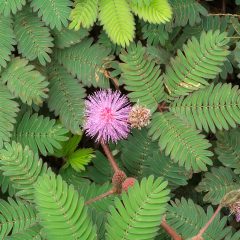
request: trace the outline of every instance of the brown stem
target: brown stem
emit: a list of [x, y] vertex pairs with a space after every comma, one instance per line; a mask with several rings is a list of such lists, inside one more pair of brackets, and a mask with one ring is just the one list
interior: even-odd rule
[[162, 104], [158, 104], [158, 108], [159, 112], [163, 112], [164, 110], [168, 110], [169, 109], [168, 105], [167, 107], [165, 102], [160, 103]]
[[170, 236], [174, 239], [172, 240], [184, 240], [180, 237], [182, 236], [179, 236], [173, 228], [167, 224], [165, 217], [164, 217], [161, 223], [161, 225], [163, 228], [168, 234]]
[[210, 16], [227, 16], [238, 17], [239, 19], [240, 15], [236, 14], [226, 13], [211, 13], [207, 15]]
[[222, 12], [225, 13], [226, 11], [226, 1], [224, 0], [222, 0]]
[[114, 86], [116, 90], [119, 90], [119, 86], [118, 79], [113, 77], [112, 78], [110, 74], [107, 70], [103, 70], [105, 71], [103, 72], [105, 76], [106, 77], [110, 79], [113, 83]]
[[108, 144], [107, 144], [102, 141], [101, 140], [101, 145], [108, 159], [108, 160], [114, 171], [115, 172], [119, 171], [120, 169], [117, 164], [112, 154], [112, 153], [109, 148]]
[[92, 203], [100, 200], [106, 197], [115, 193], [115, 190], [114, 189], [110, 189], [110, 190], [100, 195], [85, 202], [85, 205], [88, 205]]
[[220, 204], [217, 209], [216, 209], [214, 213], [207, 223], [205, 225], [199, 232], [196, 236], [191, 239], [193, 240], [198, 240], [202, 239], [202, 236], [213, 221], [216, 216], [220, 211], [222, 207], [222, 205]]

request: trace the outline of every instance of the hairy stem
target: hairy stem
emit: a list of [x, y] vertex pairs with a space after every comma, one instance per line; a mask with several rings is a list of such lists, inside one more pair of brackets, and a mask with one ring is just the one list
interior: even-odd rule
[[220, 211], [222, 209], [222, 205], [220, 204], [217, 209], [216, 209], [214, 213], [207, 223], [205, 225], [199, 232], [196, 236], [191, 239], [193, 240], [198, 240], [202, 239], [202, 236], [213, 221], [216, 216]]
[[180, 237], [182, 236], [179, 236], [173, 228], [167, 224], [165, 217], [164, 217], [161, 223], [161, 225], [166, 232], [167, 232], [169, 236], [171, 236], [173, 240], [184, 240]]
[[107, 144], [102, 141], [101, 140], [101, 145], [108, 159], [108, 160], [114, 171], [115, 172], [119, 171], [120, 169], [117, 164], [112, 154], [112, 153], [109, 148], [108, 144]]
[[96, 196], [96, 197], [89, 200], [85, 202], [85, 205], [88, 205], [92, 203], [100, 200], [106, 197], [115, 193], [116, 191], [114, 189], [110, 189], [110, 190], [98, 196]]

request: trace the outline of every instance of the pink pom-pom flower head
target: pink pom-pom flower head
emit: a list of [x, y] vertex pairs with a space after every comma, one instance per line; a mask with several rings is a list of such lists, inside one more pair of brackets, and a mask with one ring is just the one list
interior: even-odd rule
[[96, 92], [88, 98], [85, 102], [86, 109], [85, 110], [85, 120], [84, 129], [86, 130], [86, 134], [92, 138], [96, 137], [96, 142], [102, 141], [105, 143], [111, 141], [115, 142], [119, 140], [127, 137], [130, 130], [130, 127], [128, 121], [129, 113], [131, 108], [128, 100], [126, 96], [122, 95], [119, 91], [113, 91], [110, 89], [106, 90], [100, 90]]

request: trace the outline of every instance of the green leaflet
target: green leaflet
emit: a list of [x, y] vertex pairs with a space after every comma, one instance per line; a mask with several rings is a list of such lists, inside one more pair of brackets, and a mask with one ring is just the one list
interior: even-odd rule
[[126, 90], [129, 91], [128, 96], [132, 102], [138, 102], [142, 105], [148, 107], [153, 112], [155, 111], [159, 103], [163, 100], [165, 96], [163, 84], [163, 78], [161, 75], [161, 71], [152, 58], [145, 51], [145, 49], [140, 42], [137, 45], [133, 44], [125, 50], [121, 51], [120, 59], [125, 63], [120, 63], [120, 67], [122, 71], [122, 75]]
[[20, 98], [23, 103], [27, 103], [29, 106], [33, 103], [37, 105], [42, 105], [44, 99], [48, 97], [47, 95], [48, 89], [48, 83], [45, 78], [40, 72], [36, 71], [34, 66], [29, 64], [28, 60], [17, 57], [18, 58], [12, 58], [11, 62], [8, 64], [6, 69], [2, 73], [0, 78], [3, 83], [7, 83], [8, 90], [15, 96]]
[[63, 50], [59, 50], [55, 51], [55, 59], [66, 68], [68, 72], [77, 77], [83, 84], [83, 85], [88, 87], [92, 86], [96, 87], [109, 88], [109, 82], [104, 73], [109, 66], [113, 58], [111, 55], [109, 57], [110, 49], [109, 50], [98, 44], [92, 44], [92, 39], [86, 39], [81, 42]]
[[228, 54], [229, 56], [228, 45], [229, 40], [230, 39], [226, 38], [227, 34], [226, 32], [222, 33], [218, 30], [213, 32], [212, 30], [207, 32], [203, 31], [199, 41], [194, 37], [190, 40], [188, 40], [187, 44], [183, 46], [183, 51], [177, 50], [177, 57], [171, 59], [170, 63], [167, 67], [164, 82], [171, 99], [172, 98], [187, 95], [192, 92], [200, 89], [204, 88], [209, 85], [208, 79], [214, 79], [222, 71], [221, 67], [227, 59]]
[[134, 4], [134, 1], [129, 1], [130, 3], [131, 11], [132, 9], [133, 13], [137, 15], [145, 21], [156, 24], [165, 23], [170, 21], [172, 16], [172, 9], [169, 3], [168, 4], [168, 0], [152, 0], [147, 4]]
[[152, 120], [149, 131], [149, 134], [152, 138], [152, 140], [158, 140], [159, 146], [161, 150], [165, 150], [165, 154], [175, 161], [181, 166], [184, 166], [188, 170], [192, 169], [195, 172], [203, 171], [207, 171], [207, 165], [212, 165], [212, 162], [210, 158], [213, 154], [212, 152], [207, 149], [212, 146], [211, 145], [204, 135], [199, 134], [199, 132], [190, 126], [186, 121], [182, 120], [174, 115], [173, 113], [168, 112], [166, 113], [155, 113], [152, 118]]
[[52, 61], [51, 60], [49, 55], [52, 53], [53, 42], [52, 44], [53, 39], [50, 34], [50, 32], [48, 28], [44, 26], [44, 24], [37, 16], [37, 15], [32, 13], [27, 6], [25, 9], [15, 15], [14, 30], [16, 36], [18, 51], [25, 57], [31, 61], [37, 59], [39, 60], [40, 64], [45, 66], [47, 61], [48, 62]]
[[161, 216], [165, 213], [166, 209], [166, 204], [169, 199], [169, 190], [165, 187], [167, 187], [167, 182], [163, 181], [161, 177], [154, 180], [153, 175], [148, 178], [143, 178], [141, 183], [136, 182], [133, 187], [129, 188], [128, 193], [123, 193], [121, 196], [121, 201], [119, 198], [115, 198], [115, 206], [110, 206], [110, 213], [108, 216], [108, 221], [106, 227], [107, 232], [106, 237], [107, 240], [112, 240], [125, 239], [123, 240], [138, 239], [140, 235], [142, 239], [153, 239], [157, 234], [158, 229], [161, 222]]
[[[206, 213], [202, 207], [196, 204], [190, 199], [187, 200], [183, 198], [180, 200], [176, 199], [175, 202], [171, 201], [171, 205], [168, 206], [166, 217], [167, 223], [176, 230], [178, 234], [179, 234], [185, 239], [190, 239], [198, 233], [200, 229], [204, 226], [213, 214], [213, 208], [210, 206], [208, 207]], [[231, 227], [225, 227], [227, 221], [227, 217], [220, 218], [220, 214], [219, 213], [208, 228], [203, 235], [203, 240], [224, 239], [227, 234], [231, 233]]]
[[7, 178], [10, 183], [12, 188], [16, 190], [15, 196], [18, 196], [29, 201], [33, 201], [34, 184], [37, 180], [39, 176], [49, 171], [50, 172], [47, 168], [47, 164], [44, 164], [37, 154], [30, 150], [28, 146], [24, 147], [20, 144], [15, 142], [10, 143], [12, 144], [6, 143], [4, 148], [0, 150], [0, 169], [3, 175]]
[[8, 239], [7, 236], [11, 231], [12, 236], [22, 232], [27, 230], [33, 226], [37, 224], [38, 219], [37, 221], [36, 211], [33, 205], [32, 205], [25, 201], [21, 200], [17, 198], [15, 201], [11, 198], [8, 198], [8, 202], [2, 199], [0, 199], [0, 222], [1, 226], [0, 233], [0, 238], [3, 239]]
[[19, 107], [18, 103], [13, 100], [14, 97], [12, 95], [9, 91], [6, 86], [1, 83], [0, 84], [0, 106], [1, 104], [0, 113], [0, 150], [3, 146], [3, 143], [6, 142], [10, 141], [11, 135], [12, 137], [12, 132], [14, 128], [14, 124], [16, 123], [17, 112], [19, 111]]
[[188, 23], [192, 26], [200, 22], [201, 20], [201, 15], [206, 16], [208, 12], [207, 11], [198, 1], [194, 0], [169, 0], [173, 10], [174, 18], [173, 22], [175, 26], [184, 26]]
[[174, 101], [170, 106], [170, 111], [177, 115], [181, 118], [187, 119], [190, 124], [195, 127], [201, 130], [208, 132], [212, 131], [214, 134], [216, 131], [216, 129], [223, 130], [223, 129], [227, 130], [231, 127], [235, 128], [240, 122], [240, 91], [237, 85], [232, 88], [232, 84], [225, 84], [219, 83], [216, 85], [212, 84], [204, 89], [197, 91], [190, 95], [185, 98], [183, 96], [179, 99]]
[[98, 10], [98, 1], [100, 0], [75, 0], [74, 3], [74, 9], [72, 9], [70, 16], [71, 23], [70, 23], [69, 27], [70, 29], [79, 30], [81, 27], [88, 28], [92, 27], [96, 20], [97, 20]]
[[49, 95], [48, 104], [50, 111], [54, 111], [55, 115], [60, 117], [60, 119], [63, 125], [74, 134], [81, 134], [82, 132], [81, 128], [83, 123], [84, 107], [85, 90], [82, 85], [72, 75], [68, 73], [66, 69], [58, 64], [59, 63], [54, 63], [49, 67], [48, 72], [48, 77], [50, 82], [49, 89], [50, 87]]
[[[10, 57], [11, 53], [14, 49], [13, 45], [16, 44], [15, 40], [15, 36], [13, 30], [13, 23], [11, 18], [9, 17], [4, 17], [4, 16], [0, 14], [0, 37], [1, 35], [0, 42], [0, 73], [2, 68], [2, 67], [6, 67], [8, 61], [10, 61]], [[1, 7], [1, 2], [0, 5], [0, 12], [2, 8]]]
[[61, 149], [61, 142], [67, 141], [68, 137], [66, 135], [68, 131], [60, 124], [57, 124], [55, 120], [48, 117], [39, 116], [36, 114], [32, 115], [28, 112], [23, 115], [22, 119], [18, 123], [15, 128], [14, 136], [14, 140], [20, 143], [24, 146], [28, 145], [35, 153], [41, 152], [45, 156], [50, 153], [50, 154], [54, 154], [54, 148]]
[[65, 27], [60, 30], [60, 31], [56, 29], [53, 29], [52, 33], [54, 37], [54, 44], [56, 47], [61, 49], [69, 47], [80, 42], [88, 35], [88, 31], [87, 30], [82, 28], [78, 31], [69, 30], [69, 29]]
[[45, 175], [39, 178], [38, 182], [35, 185], [35, 200], [36, 206], [40, 220], [40, 224], [44, 227], [48, 239], [70, 239], [92, 240], [97, 239], [96, 231], [96, 227], [94, 226], [90, 217], [88, 214], [88, 210], [84, 203], [84, 198], [79, 196], [79, 195], [72, 185], [67, 185], [67, 183], [63, 181], [59, 174], [57, 177], [53, 174], [48, 174], [50, 175]]
[[43, 21], [48, 25], [49, 25], [51, 29], [56, 28], [59, 30], [64, 26], [66, 27], [68, 22], [67, 20], [68, 20], [70, 13], [71, 7], [70, 9], [71, 4], [71, 0], [40, 0], [42, 1], [36, 0], [32, 0], [31, 2], [31, 6], [35, 12], [38, 11], [38, 16], [42, 17]]
[[225, 166], [231, 168], [233, 168], [236, 174], [240, 174], [240, 132], [239, 128], [235, 128], [237, 129], [230, 129], [230, 131], [217, 132], [216, 137], [217, 137], [217, 141], [215, 151], [217, 153], [219, 161]]
[[0, 3], [0, 14], [2, 14], [2, 12], [5, 17], [6, 17], [10, 15], [11, 13], [16, 14], [17, 11], [21, 10], [24, 5], [26, 4], [26, 0], [6, 0], [8, 1], [1, 0]]
[[133, 16], [130, 10], [129, 3], [125, 0], [99, 0], [99, 19], [110, 39], [115, 43], [120, 45], [123, 47], [127, 46], [132, 42], [135, 35], [135, 24]]
[[206, 192], [205, 196], [204, 196], [203, 200], [207, 202], [211, 202], [214, 206], [215, 205], [219, 204], [224, 196], [229, 192], [233, 190], [236, 190], [240, 188], [240, 178], [239, 176], [234, 174], [232, 170], [230, 168], [220, 167], [218, 168], [213, 168], [212, 167], [211, 172], [207, 172], [202, 180], [199, 184], [196, 189], [199, 192]]

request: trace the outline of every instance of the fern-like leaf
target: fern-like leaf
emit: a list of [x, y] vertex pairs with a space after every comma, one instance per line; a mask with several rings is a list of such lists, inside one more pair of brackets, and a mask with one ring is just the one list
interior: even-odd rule
[[6, 0], [1, 0], [0, 3], [0, 14], [3, 14], [5, 17], [10, 16], [11, 13], [16, 14], [17, 11], [21, 10], [24, 5], [26, 4], [26, 0], [10, 0], [4, 1]]
[[167, 113], [155, 113], [153, 116], [151, 126], [149, 131], [149, 135], [151, 135], [153, 140], [158, 140], [159, 146], [161, 150], [165, 150], [166, 156], [170, 155], [171, 159], [179, 163], [180, 166], [184, 166], [188, 170], [193, 169], [194, 172], [203, 171], [207, 171], [207, 165], [212, 165], [212, 161], [209, 157], [213, 155], [208, 149], [211, 145], [207, 139], [196, 130], [184, 121], [180, 119], [173, 114], [169, 112]]
[[47, 172], [47, 165], [43, 163], [41, 159], [39, 159], [38, 154], [33, 153], [33, 151], [27, 146], [23, 148], [21, 144], [14, 142], [10, 143], [12, 144], [6, 143], [4, 148], [0, 151], [0, 169], [3, 173], [3, 175], [7, 177], [11, 183], [12, 187], [17, 191], [15, 195], [28, 200], [33, 200], [34, 184], [39, 176], [40, 175]]
[[141, 105], [145, 105], [153, 111], [157, 108], [158, 104], [162, 101], [165, 95], [163, 85], [163, 78], [161, 75], [161, 70], [150, 57], [146, 54], [145, 50], [139, 42], [137, 45], [133, 44], [127, 49], [127, 52], [123, 51], [119, 58], [125, 63], [120, 63], [121, 68], [126, 90], [131, 91], [128, 96], [134, 103], [139, 101]]
[[51, 65], [48, 71], [49, 72], [50, 90], [49, 95], [48, 104], [50, 111], [54, 111], [55, 115], [60, 117], [62, 124], [74, 134], [81, 134], [82, 131], [81, 128], [83, 120], [84, 110], [84, 103], [85, 91], [81, 84], [77, 82], [77, 80], [71, 75], [62, 67], [58, 64], [55, 63]]
[[240, 188], [240, 178], [238, 175], [234, 174], [232, 170], [229, 168], [222, 167], [216, 168], [215, 167], [211, 169], [211, 172], [207, 172], [204, 177], [199, 184], [196, 189], [199, 192], [207, 192], [203, 199], [204, 201], [209, 202], [215, 205], [219, 204], [224, 196], [229, 192], [233, 190], [236, 190]]
[[172, 14], [172, 9], [169, 3], [168, 4], [168, 0], [153, 0], [148, 3], [150, 4], [141, 4], [143, 5], [138, 4], [134, 4], [134, 1], [130, 1], [130, 6], [133, 13], [139, 16], [139, 18], [143, 19], [145, 21], [149, 21], [147, 22], [157, 24], [169, 22], [171, 20]]
[[71, 47], [61, 50], [57, 50], [55, 56], [56, 60], [61, 64], [71, 73], [79, 79], [84, 85], [88, 87], [92, 85], [95, 87], [109, 88], [109, 82], [105, 75], [104, 76], [105, 71], [113, 57], [109, 56], [110, 50], [103, 47], [98, 44], [92, 44], [92, 40], [88, 39], [82, 41], [82, 42]]
[[211, 131], [215, 133], [217, 129], [223, 130], [221, 129], [229, 130], [229, 127], [236, 127], [236, 124], [240, 124], [240, 91], [237, 85], [233, 87], [231, 84], [224, 84], [220, 83], [216, 85], [212, 84], [206, 88], [195, 92], [191, 95], [187, 96], [186, 98], [182, 97], [171, 104], [170, 111], [174, 113], [183, 118], [187, 119], [191, 125], [201, 130], [205, 130], [207, 132]]
[[64, 128], [63, 128], [61, 124], [56, 124], [56, 120], [50, 120], [49, 117], [44, 118], [43, 116], [39, 116], [36, 114], [32, 115], [28, 112], [23, 115], [21, 120], [16, 127], [15, 132], [14, 139], [18, 142], [24, 146], [28, 145], [36, 154], [39, 150], [45, 157], [48, 153], [53, 154], [54, 152], [54, 148], [61, 149], [61, 142], [65, 141], [69, 138], [65, 135], [68, 131]]
[[25, 59], [18, 58], [13, 58], [1, 75], [1, 81], [7, 84], [8, 89], [12, 92], [15, 97], [20, 97], [21, 101], [30, 105], [33, 103], [37, 105], [41, 105], [44, 100], [47, 96], [46, 92], [48, 91], [47, 87], [48, 83], [45, 79], [45, 77], [35, 70], [33, 65], [28, 65], [28, 61]]
[[[13, 31], [12, 20], [10, 17], [4, 17], [4, 16], [0, 14], [0, 37], [1, 35], [0, 42], [0, 73], [2, 67], [6, 67], [7, 63], [7, 61], [10, 61], [10, 57], [11, 53], [14, 49], [13, 45], [16, 43], [15, 40], [15, 36]], [[1, 6], [0, 7], [0, 12], [1, 10]]]
[[0, 107], [1, 105], [0, 112], [0, 150], [3, 146], [3, 143], [9, 141], [12, 135], [12, 132], [14, 128], [14, 125], [16, 121], [17, 113], [19, 110], [17, 102], [13, 101], [13, 97], [14, 98], [7, 88], [7, 87], [3, 85], [0, 82]]
[[50, 34], [50, 32], [48, 28], [44, 26], [44, 23], [38, 18], [36, 14], [32, 13], [29, 8], [25, 8], [24, 10], [16, 14], [15, 18], [14, 31], [16, 35], [16, 39], [18, 43], [18, 51], [25, 57], [31, 61], [37, 58], [42, 65], [45, 65], [46, 63], [51, 61], [49, 54], [53, 52], [51, 49], [53, 46], [53, 42], [52, 44], [53, 39]]
[[222, 33], [221, 34], [219, 30], [214, 32], [213, 31], [203, 32], [202, 33], [199, 41], [194, 37], [190, 40], [183, 46], [184, 52], [178, 50], [178, 56], [171, 60], [170, 66], [167, 66], [165, 80], [165, 84], [167, 89], [170, 96], [174, 97], [183, 95], [187, 95], [191, 92], [205, 87], [209, 85], [208, 79], [213, 79], [223, 70], [219, 67], [223, 66], [223, 65], [227, 58], [225, 58], [229, 55], [228, 46], [229, 39], [226, 37], [228, 33]]
[[37, 240], [43, 240], [43, 238], [40, 232], [41, 230], [41, 229], [40, 225], [36, 225], [32, 227], [22, 231], [18, 233], [12, 234], [11, 235], [11, 236], [6, 237], [5, 240], [34, 240], [32, 239]]
[[71, 154], [67, 157], [67, 163], [65, 164], [69, 165], [70, 164], [72, 168], [76, 171], [83, 171], [85, 170], [85, 166], [89, 164], [89, 163], [92, 159], [94, 157], [93, 150], [92, 148], [83, 148], [81, 149], [80, 149]]
[[72, 9], [70, 16], [71, 23], [70, 23], [69, 27], [70, 29], [79, 30], [81, 27], [88, 28], [92, 27], [96, 20], [97, 20], [98, 10], [98, 0], [75, 0], [74, 3], [74, 9]]
[[87, 208], [84, 204], [84, 199], [81, 197], [79, 195], [72, 185], [68, 186], [66, 182], [64, 182], [60, 176], [56, 176], [52, 174], [53, 175], [45, 175], [39, 178], [38, 182], [35, 186], [35, 197], [36, 207], [38, 211], [38, 215], [40, 219], [40, 224], [44, 227], [44, 231], [46, 232], [48, 239], [73, 239], [90, 240], [97, 239], [96, 232], [96, 228], [93, 224], [90, 217], [89, 218]]
[[218, 154], [218, 158], [221, 163], [225, 166], [231, 168], [233, 168], [236, 174], [240, 174], [240, 128], [235, 128], [237, 129], [232, 129], [229, 131], [219, 132], [218, 131], [216, 135], [217, 139], [217, 145], [214, 151]]
[[0, 238], [3, 239], [7, 239], [6, 237], [11, 231], [11, 235], [13, 235], [28, 229], [30, 228], [37, 223], [37, 218], [35, 210], [35, 208], [30, 204], [25, 201], [18, 199], [15, 202], [12, 198], [8, 198], [8, 202], [2, 199], [0, 199], [0, 226], [1, 224], [0, 231]]
[[174, 26], [184, 26], [188, 24], [189, 23], [191, 27], [192, 26], [196, 24], [201, 22], [201, 16], [205, 16], [209, 13], [207, 11], [198, 1], [194, 0], [169, 0], [173, 10], [174, 16], [174, 18], [173, 23], [174, 21]]
[[54, 37], [54, 43], [55, 47], [63, 49], [71, 46], [80, 42], [88, 35], [88, 31], [87, 30], [82, 28], [78, 31], [69, 30], [68, 28], [64, 27], [59, 31], [55, 29], [52, 32], [52, 33]]
[[108, 222], [106, 226], [107, 233], [106, 234], [106, 240], [114, 240], [123, 239], [127, 240], [134, 239], [153, 239], [157, 234], [158, 229], [161, 222], [161, 216], [165, 213], [166, 209], [166, 204], [169, 200], [169, 191], [166, 187], [168, 182], [163, 181], [162, 178], [157, 178], [155, 181], [153, 175], [148, 178], [144, 178], [139, 185], [137, 181], [133, 187], [128, 190], [128, 193], [122, 193], [121, 200], [118, 198], [115, 199], [115, 207], [111, 206], [110, 209], [110, 213], [108, 217]]
[[51, 29], [56, 28], [60, 31], [63, 26], [67, 26], [71, 8], [70, 9], [71, 4], [71, 0], [42, 0], [40, 1], [36, 0], [32, 0], [31, 2], [31, 6], [35, 12], [38, 11], [38, 16], [42, 17], [43, 21], [48, 25], [49, 25]]
[[99, 0], [99, 8], [100, 12], [99, 15], [99, 19], [104, 29], [110, 38], [113, 42], [120, 45], [124, 47], [129, 45], [133, 40], [135, 33], [134, 34], [135, 28], [135, 24], [133, 16], [130, 10], [130, 8], [126, 0]]
[[[167, 219], [167, 223], [179, 234], [185, 239], [190, 239], [194, 236], [197, 235], [200, 230], [208, 221], [212, 216], [214, 212], [212, 207], [210, 205], [207, 209], [207, 212], [205, 213], [204, 209], [200, 206], [194, 203], [191, 199], [187, 200], [182, 197], [181, 201], [177, 199], [175, 202], [171, 202], [171, 204], [168, 208], [167, 214], [166, 215]], [[202, 236], [204, 240], [222, 239], [231, 232], [231, 227], [225, 227], [227, 221], [227, 217], [220, 218], [220, 214], [218, 214], [214, 219], [211, 224], [207, 229]]]

